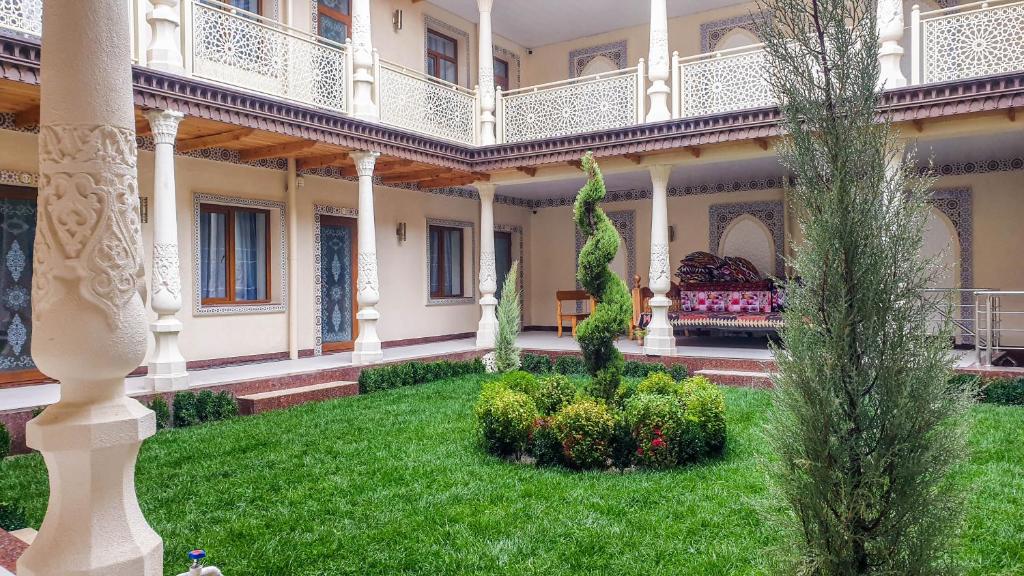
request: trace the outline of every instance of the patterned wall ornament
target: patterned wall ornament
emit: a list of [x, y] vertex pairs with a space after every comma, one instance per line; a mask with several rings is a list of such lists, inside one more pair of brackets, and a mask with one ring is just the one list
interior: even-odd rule
[[759, 36], [757, 28], [765, 20], [764, 15], [759, 14], [748, 14], [704, 23], [700, 25], [701, 39], [701, 53], [707, 53], [715, 51], [720, 41], [732, 31], [738, 28], [745, 30], [755, 36]]
[[[193, 295], [193, 312], [195, 316], [204, 316], [238, 314], [277, 313], [286, 311], [288, 299], [288, 271], [287, 210], [285, 202], [268, 200], [241, 198], [201, 193], [195, 193], [193, 197], [192, 248]], [[279, 296], [275, 298], [275, 302], [259, 305], [223, 305], [202, 306], [201, 282], [200, 208], [204, 203], [268, 209], [277, 211], [278, 240], [279, 250], [277, 267], [279, 275]]]
[[[427, 57], [429, 41], [429, 36], [428, 32], [432, 30], [450, 37], [456, 40], [462, 46], [456, 46], [457, 50], [466, 52], [464, 58], [459, 59], [460, 65], [463, 61], [469, 70], [471, 61], [470, 43], [470, 37], [469, 33], [455, 26], [443, 21], [429, 15], [424, 15], [424, 65], [423, 72], [427, 73], [429, 61]], [[459, 69], [458, 74], [458, 84], [465, 87], [470, 87], [469, 77], [472, 77], [472, 71], [465, 73]]]
[[[974, 288], [973, 269], [973, 190], [967, 186], [957, 188], [938, 188], [933, 190], [930, 203], [950, 220], [956, 232], [959, 245], [960, 288]], [[974, 328], [974, 296], [968, 293], [961, 293], [960, 322], [971, 332]], [[961, 337], [964, 343], [969, 344], [974, 342], [974, 338], [965, 335]]]
[[134, 130], [107, 125], [55, 124], [41, 127], [39, 137], [40, 193], [38, 201], [46, 216], [38, 221], [35, 242], [33, 288], [33, 311], [36, 320], [42, 321], [60, 295], [54, 288], [56, 278], [65, 276], [76, 268], [71, 262], [85, 263], [88, 273], [77, 278], [80, 295], [104, 311], [112, 328], [120, 323], [122, 311], [136, 294], [144, 295], [144, 270], [136, 170], [137, 152]]
[[[475, 296], [472, 292], [472, 287], [477, 284], [476, 258], [472, 257], [475, 252], [475, 225], [471, 222], [431, 218], [427, 218], [425, 230], [426, 238], [426, 265], [425, 290], [427, 298], [427, 305], [452, 305], [467, 304], [475, 302]], [[430, 226], [439, 226], [464, 229], [463, 238], [464, 244], [467, 235], [469, 239], [467, 250], [470, 255], [469, 282], [463, 281], [465, 296], [452, 298], [435, 298], [430, 295], [430, 278], [432, 245], [430, 240], [431, 236], [429, 232]]]
[[314, 204], [313, 211], [313, 262], [314, 284], [313, 290], [314, 306], [314, 356], [320, 356], [323, 352], [323, 332], [322, 291], [323, 287], [322, 264], [321, 215], [350, 218], [358, 218], [358, 210], [353, 208], [345, 208], [318, 204]]
[[763, 201], [761, 202], [752, 202], [721, 204], [714, 204], [709, 207], [709, 252], [718, 255], [723, 234], [736, 219], [746, 215], [751, 216], [764, 224], [772, 235], [775, 251], [775, 269], [773, 273], [777, 278], [785, 277], [783, 252], [785, 239], [784, 232], [784, 205], [782, 201]]
[[569, 78], [575, 78], [583, 75], [583, 71], [589, 63], [597, 57], [602, 56], [616, 64], [617, 69], [625, 69], [628, 65], [627, 40], [618, 41], [584, 48], [572, 50], [569, 55]]
[[39, 178], [38, 173], [27, 172], [21, 171], [0, 169], [0, 184], [16, 186], [38, 187], [39, 183]]

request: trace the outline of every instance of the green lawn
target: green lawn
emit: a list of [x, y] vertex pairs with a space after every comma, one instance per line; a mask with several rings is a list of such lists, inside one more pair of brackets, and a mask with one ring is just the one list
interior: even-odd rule
[[[758, 463], [760, 419], [771, 398], [765, 392], [727, 389], [730, 442], [725, 459], [690, 469], [653, 473], [575, 473], [511, 465], [481, 453], [472, 442], [472, 409], [481, 377], [466, 378], [306, 406], [276, 413], [160, 433], [144, 445], [138, 467], [138, 492], [146, 517], [165, 540], [167, 575], [183, 571], [187, 550], [202, 546], [227, 575], [558, 574], [771, 574], [772, 548], [780, 545], [778, 532], [756, 512], [767, 493]], [[1024, 574], [1024, 409], [984, 406], [974, 409], [973, 459], [962, 477], [971, 502], [967, 530], [957, 551], [971, 574]], [[45, 468], [35, 455], [6, 460], [0, 479], [0, 492], [26, 505], [32, 522], [38, 526], [46, 506]]]

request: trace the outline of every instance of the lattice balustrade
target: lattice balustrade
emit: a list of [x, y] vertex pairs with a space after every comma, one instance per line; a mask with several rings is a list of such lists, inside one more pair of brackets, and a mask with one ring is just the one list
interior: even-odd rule
[[501, 119], [504, 142], [509, 143], [635, 125], [638, 120], [638, 72], [634, 70], [609, 77], [593, 77], [552, 87], [511, 92], [504, 96]]
[[240, 13], [233, 14], [221, 8], [195, 2], [193, 6], [193, 73], [198, 76], [321, 107], [343, 112], [347, 111], [347, 98], [346, 57], [343, 49], [315, 39], [302, 37], [294, 32], [259, 21], [258, 17]]
[[706, 56], [701, 59], [680, 64], [681, 105], [680, 110], [683, 117], [701, 116], [739, 110], [770, 106], [776, 103], [765, 75], [767, 68], [766, 54], [762, 49], [737, 54], [718, 56]]
[[1015, 3], [984, 7], [960, 13], [947, 14], [922, 21], [923, 65], [923, 82], [938, 82], [1024, 70], [1024, 2]]
[[42, 28], [42, 0], [0, 0], [0, 28], [7, 29], [39, 36]]
[[466, 144], [474, 144], [476, 99], [473, 92], [417, 75], [412, 72], [382, 63], [379, 76], [379, 113], [382, 122], [409, 130]]

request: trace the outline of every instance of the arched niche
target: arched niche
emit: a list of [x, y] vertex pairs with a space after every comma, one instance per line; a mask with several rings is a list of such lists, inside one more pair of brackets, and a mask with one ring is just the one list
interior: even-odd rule
[[[709, 207], [709, 252], [723, 256], [723, 243], [727, 232], [731, 230], [737, 221], [745, 221], [748, 217], [761, 225], [760, 229], [754, 228], [751, 223], [741, 224], [737, 236], [731, 242], [738, 246], [741, 239], [745, 242], [747, 236], [753, 237], [756, 230], [766, 231], [768, 240], [764, 243], [772, 255], [767, 259], [768, 265], [755, 263], [763, 276], [785, 277], [784, 260], [780, 250], [785, 240], [784, 225], [784, 207], [782, 201], [759, 201], [738, 203], [714, 204]], [[749, 256], [742, 254], [724, 254], [728, 255], [741, 255], [750, 260]], [[763, 258], [759, 255], [754, 256], [758, 258]]]
[[616, 62], [614, 62], [608, 57], [604, 55], [596, 55], [582, 68], [581, 76], [585, 76], [615, 71], [619, 68]]
[[718, 256], [723, 257], [729, 256], [742, 257], [748, 260], [755, 266], [762, 277], [770, 276], [774, 270], [776, 255], [776, 246], [771, 232], [765, 224], [751, 214], [742, 214], [731, 221], [726, 228], [720, 241]]
[[721, 51], [748, 46], [760, 43], [759, 38], [749, 30], [740, 27], [736, 27], [724, 34], [715, 47], [715, 51]]

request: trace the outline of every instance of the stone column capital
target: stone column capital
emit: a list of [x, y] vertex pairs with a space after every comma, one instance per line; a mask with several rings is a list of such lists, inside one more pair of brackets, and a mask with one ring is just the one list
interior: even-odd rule
[[153, 139], [156, 144], [174, 144], [179, 124], [184, 117], [183, 113], [171, 110], [152, 109], [144, 112], [152, 130]]
[[667, 186], [668, 181], [670, 177], [673, 165], [669, 164], [658, 164], [649, 166], [649, 170], [652, 178], [652, 184], [655, 188]]
[[354, 162], [358, 177], [368, 176], [372, 177], [375, 165], [376, 159], [380, 156], [380, 152], [360, 151], [349, 153]]
[[485, 12], [491, 12], [493, 6], [494, 0], [477, 0], [478, 11], [482, 13]]
[[494, 198], [496, 189], [496, 184], [488, 182], [483, 181], [472, 184], [477, 190], [481, 202], [492, 202]]

